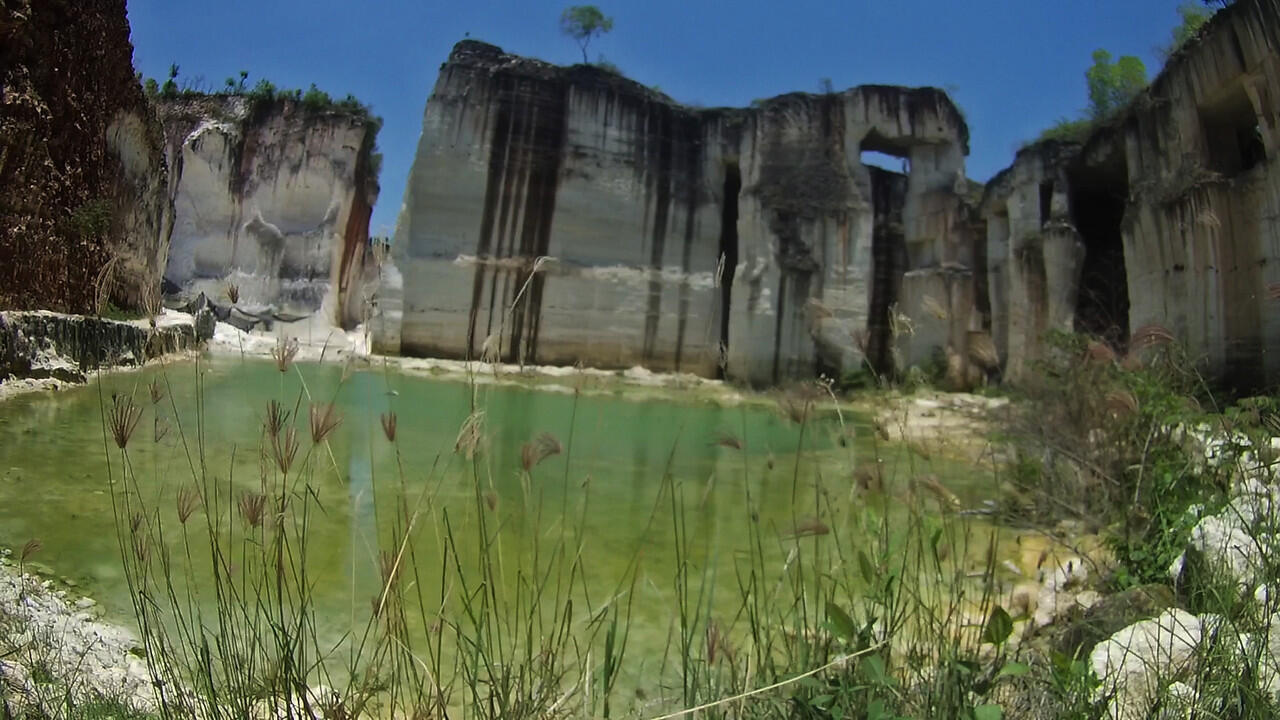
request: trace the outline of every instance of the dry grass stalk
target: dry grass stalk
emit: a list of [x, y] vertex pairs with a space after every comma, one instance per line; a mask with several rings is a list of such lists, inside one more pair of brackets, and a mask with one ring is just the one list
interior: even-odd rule
[[481, 348], [481, 361], [488, 364], [496, 364], [500, 362], [501, 344], [501, 339], [499, 333], [492, 333], [485, 338]]
[[25, 563], [31, 557], [43, 549], [42, 541], [36, 538], [31, 538], [22, 547], [19, 553], [19, 563]]
[[160, 442], [166, 437], [170, 427], [169, 423], [163, 418], [158, 416], [153, 419], [153, 440], [156, 444]]
[[296, 338], [282, 339], [278, 341], [276, 346], [272, 351], [272, 356], [275, 361], [278, 370], [282, 373], [287, 371], [293, 362], [297, 355], [299, 350], [299, 345]]
[[1128, 417], [1137, 413], [1139, 408], [1137, 397], [1131, 392], [1126, 390], [1116, 389], [1111, 391], [1105, 396], [1104, 405], [1110, 414], [1118, 418]]
[[177, 513], [180, 523], [185, 525], [188, 520], [201, 505], [201, 498], [198, 490], [191, 486], [185, 486], [179, 490], [176, 499], [176, 507]]
[[463, 454], [467, 459], [473, 459], [482, 444], [483, 434], [484, 410], [476, 410], [465, 419], [461, 426], [455, 442], [455, 452]]
[[1139, 351], [1147, 348], [1165, 345], [1175, 341], [1175, 337], [1171, 331], [1164, 327], [1157, 324], [1150, 324], [1138, 328], [1131, 336], [1129, 345], [1132, 351]]
[[808, 395], [793, 391], [782, 394], [777, 401], [778, 408], [783, 417], [798, 425], [804, 423], [807, 417], [813, 400]]
[[394, 443], [396, 439], [397, 423], [397, 415], [393, 412], [383, 413], [380, 417], [381, 425], [385, 436], [388, 441]]
[[341, 424], [343, 418], [337, 411], [333, 403], [318, 405], [311, 405], [309, 414], [311, 437], [314, 443], [318, 444], [325, 440], [331, 432]]
[[984, 369], [989, 371], [999, 368], [1000, 362], [997, 350], [991, 335], [985, 332], [970, 332], [968, 338], [968, 354], [970, 359]]
[[274, 460], [281, 473], [287, 475], [296, 457], [299, 447], [299, 443], [296, 428], [290, 426], [285, 433], [283, 439], [278, 435], [271, 437], [271, 446]]
[[238, 303], [240, 296], [240, 289], [237, 283], [229, 282], [226, 287], [226, 295], [231, 304], [234, 305]]
[[958, 509], [963, 505], [957, 495], [949, 489], [944, 486], [936, 475], [930, 474], [920, 475], [916, 480], [920, 486], [929, 491], [937, 500], [940, 506], [944, 509]]
[[247, 492], [242, 494], [238, 502], [238, 506], [241, 516], [249, 527], [260, 528], [264, 519], [267, 498], [265, 494], [254, 492]]
[[884, 488], [883, 474], [881, 473], [879, 464], [874, 464], [869, 466], [865, 465], [861, 466], [854, 471], [854, 481], [859, 490], [867, 492], [883, 492]]
[[271, 400], [268, 404], [267, 413], [264, 422], [264, 429], [269, 437], [274, 440], [278, 438], [280, 433], [288, 423], [290, 411], [284, 410], [283, 406], [275, 400]]
[[1106, 343], [1095, 340], [1089, 340], [1086, 345], [1085, 358], [1089, 363], [1103, 365], [1113, 363], [1117, 360], [1117, 356], [1114, 350]]
[[555, 436], [550, 433], [543, 433], [534, 440], [523, 445], [521, 455], [523, 469], [527, 473], [548, 457], [562, 453], [561, 444]]
[[784, 537], [788, 539], [793, 539], [816, 536], [823, 536], [829, 534], [830, 530], [829, 526], [818, 518], [814, 517], [808, 517], [797, 521], [796, 525], [792, 531]]
[[119, 449], [125, 449], [140, 419], [142, 412], [142, 408], [134, 403], [132, 396], [118, 395], [112, 395], [112, 406], [108, 412], [108, 426], [113, 439]]
[[940, 321], [946, 321], [949, 317], [949, 312], [944, 305], [932, 296], [926, 295], [921, 302], [922, 309], [931, 316]]
[[722, 431], [717, 436], [712, 444], [730, 449], [737, 450], [743, 450], [743, 445], [740, 439], [728, 432]]
[[706, 632], [706, 659], [708, 665], [714, 665], [717, 659], [722, 656], [731, 663], [734, 662], [734, 649], [716, 621], [713, 619], [708, 621]]
[[149, 396], [152, 404], [157, 404], [166, 397], [167, 392], [165, 386], [159, 378], [154, 378], [148, 385]]

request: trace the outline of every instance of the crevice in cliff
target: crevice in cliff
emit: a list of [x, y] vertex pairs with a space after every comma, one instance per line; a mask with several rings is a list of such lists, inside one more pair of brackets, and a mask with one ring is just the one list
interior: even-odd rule
[[1259, 121], [1242, 81], [1237, 80], [1232, 88], [1220, 101], [1200, 107], [1200, 115], [1207, 147], [1207, 166], [1212, 170], [1228, 177], [1234, 177], [1250, 170], [1266, 160], [1266, 152]]
[[729, 342], [730, 318], [733, 284], [739, 257], [739, 242], [737, 225], [739, 216], [739, 198], [742, 187], [741, 171], [737, 161], [726, 162], [721, 208], [721, 224], [719, 240], [719, 263], [718, 274], [720, 310], [719, 319], [718, 359], [716, 373], [718, 380], [726, 377]]
[[1075, 330], [1102, 338], [1123, 350], [1129, 335], [1129, 301], [1122, 229], [1129, 189], [1127, 168], [1122, 158], [1106, 166], [1077, 170], [1070, 177], [1069, 199], [1071, 218], [1085, 246], [1085, 255], [1081, 272], [1075, 312]]
[[896, 303], [907, 261], [903, 220], [907, 179], [905, 175], [889, 171], [876, 166], [870, 166], [873, 220], [872, 237], [872, 276], [866, 335], [862, 348], [867, 362], [875, 372], [883, 376], [893, 373], [891, 308]]

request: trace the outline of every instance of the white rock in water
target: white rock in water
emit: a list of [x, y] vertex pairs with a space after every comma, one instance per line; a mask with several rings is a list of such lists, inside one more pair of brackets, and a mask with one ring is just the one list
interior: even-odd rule
[[97, 605], [97, 602], [91, 598], [85, 597], [76, 601], [75, 606], [79, 609], [83, 610], [91, 608]]
[[1121, 630], [1095, 647], [1090, 656], [1090, 665], [1101, 684], [1097, 691], [1101, 697], [1110, 697], [1107, 716], [1115, 720], [1141, 720], [1147, 718], [1163, 684], [1191, 668], [1203, 630], [1200, 619], [1182, 610], [1173, 608], [1152, 619], [1140, 621]]

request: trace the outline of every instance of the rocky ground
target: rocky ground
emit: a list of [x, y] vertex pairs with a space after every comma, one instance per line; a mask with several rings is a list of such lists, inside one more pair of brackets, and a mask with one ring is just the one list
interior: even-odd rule
[[100, 620], [97, 603], [90, 598], [80, 597], [51, 580], [20, 569], [8, 550], [0, 551], [0, 703], [3, 716], [21, 712], [33, 717], [59, 717], [58, 708], [64, 708], [69, 697], [74, 704], [104, 698], [144, 710], [154, 706], [151, 682], [137, 637], [126, 628]]

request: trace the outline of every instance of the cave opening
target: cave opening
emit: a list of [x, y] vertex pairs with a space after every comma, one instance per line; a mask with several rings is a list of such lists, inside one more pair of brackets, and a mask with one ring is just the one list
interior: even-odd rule
[[1085, 255], [1079, 281], [1075, 312], [1075, 331], [1103, 339], [1117, 349], [1124, 350], [1129, 336], [1129, 301], [1122, 228], [1129, 191], [1128, 173], [1124, 160], [1120, 158], [1102, 166], [1076, 169], [1069, 179], [1069, 200], [1071, 219], [1085, 246]]
[[726, 378], [729, 340], [731, 299], [734, 277], [739, 259], [739, 240], [738, 236], [739, 200], [742, 184], [740, 167], [736, 160], [726, 161], [722, 195], [718, 279], [720, 293], [719, 336], [717, 371], [717, 379]]
[[1252, 169], [1266, 160], [1266, 152], [1257, 115], [1242, 83], [1238, 81], [1220, 100], [1200, 107], [1200, 116], [1203, 129], [1207, 154], [1207, 167], [1227, 177], [1235, 177]]

